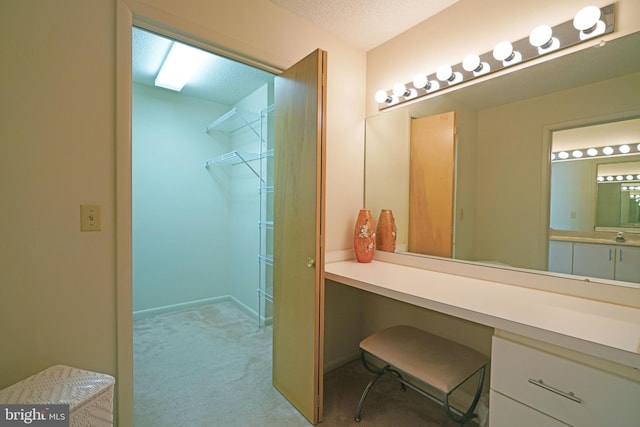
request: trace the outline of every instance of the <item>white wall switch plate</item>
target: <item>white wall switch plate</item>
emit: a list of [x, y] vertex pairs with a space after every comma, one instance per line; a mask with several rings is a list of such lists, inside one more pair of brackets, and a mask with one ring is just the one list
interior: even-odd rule
[[81, 205], [81, 231], [101, 231], [100, 205]]

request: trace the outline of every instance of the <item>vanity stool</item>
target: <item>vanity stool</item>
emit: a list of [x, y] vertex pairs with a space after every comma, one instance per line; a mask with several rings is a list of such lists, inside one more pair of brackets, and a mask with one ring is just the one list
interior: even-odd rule
[[[410, 326], [399, 325], [377, 332], [360, 342], [361, 356], [365, 368], [375, 374], [373, 378], [366, 387], [360, 399], [354, 421], [359, 422], [366, 397], [377, 380], [388, 373], [399, 381], [403, 390], [408, 387], [443, 406], [449, 417], [462, 427], [469, 420], [477, 416], [474, 412], [481, 394], [488, 359], [480, 353], [465, 346]], [[450, 406], [449, 399], [452, 392], [476, 374], [480, 377], [471, 406], [464, 412]], [[366, 361], [372, 356], [386, 365], [380, 369], [375, 368]]]

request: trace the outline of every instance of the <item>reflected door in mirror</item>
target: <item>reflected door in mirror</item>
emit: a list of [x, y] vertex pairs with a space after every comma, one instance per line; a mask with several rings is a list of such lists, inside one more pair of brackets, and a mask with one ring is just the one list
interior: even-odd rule
[[408, 251], [412, 252], [451, 258], [453, 253], [454, 184], [455, 170], [455, 138], [456, 120], [455, 111], [411, 120], [410, 157], [409, 212]]

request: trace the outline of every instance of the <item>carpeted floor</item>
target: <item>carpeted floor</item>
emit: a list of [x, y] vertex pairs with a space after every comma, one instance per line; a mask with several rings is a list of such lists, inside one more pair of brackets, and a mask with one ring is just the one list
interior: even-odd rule
[[[271, 384], [271, 327], [257, 328], [257, 322], [231, 302], [222, 302], [189, 310], [155, 315], [134, 321], [134, 418], [136, 427], [250, 427], [254, 426], [305, 427], [310, 425]], [[334, 427], [349, 426], [397, 426], [452, 427], [457, 425], [446, 417], [439, 406], [410, 390], [402, 392], [397, 382], [390, 378], [381, 378], [368, 396], [360, 424], [352, 419], [360, 396], [371, 376], [357, 360], [327, 374], [324, 381], [324, 419], [321, 425]]]

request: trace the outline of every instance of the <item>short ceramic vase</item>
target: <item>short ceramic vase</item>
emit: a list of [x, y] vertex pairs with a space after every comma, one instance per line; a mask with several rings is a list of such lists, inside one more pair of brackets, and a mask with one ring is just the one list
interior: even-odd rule
[[364, 209], [360, 210], [356, 221], [354, 233], [354, 249], [357, 261], [363, 263], [368, 263], [372, 261], [375, 250], [376, 242], [376, 228], [374, 220], [371, 214], [370, 210]]
[[395, 222], [392, 211], [383, 209], [380, 214], [376, 231], [376, 249], [387, 252], [395, 252], [397, 228]]

